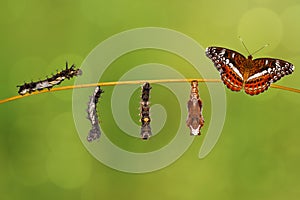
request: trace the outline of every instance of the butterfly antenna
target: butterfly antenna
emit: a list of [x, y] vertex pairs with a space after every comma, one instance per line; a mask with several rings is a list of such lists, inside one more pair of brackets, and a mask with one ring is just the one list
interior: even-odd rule
[[253, 55], [260, 51], [266, 47], [270, 45], [268, 44], [266, 44], [260, 48], [253, 53], [251, 54]]
[[249, 56], [251, 56], [251, 54], [247, 48], [244, 42], [240, 36], [239, 37], [239, 38], [242, 44], [248, 53]]

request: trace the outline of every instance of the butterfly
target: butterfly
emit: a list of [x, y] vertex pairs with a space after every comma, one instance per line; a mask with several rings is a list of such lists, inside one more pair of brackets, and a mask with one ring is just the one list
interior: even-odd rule
[[295, 69], [294, 65], [286, 61], [278, 59], [270, 58], [258, 58], [253, 60], [251, 54], [246, 58], [241, 54], [233, 50], [221, 47], [208, 47], [206, 50], [206, 56], [212, 60], [215, 66], [220, 73], [221, 78], [223, 82], [227, 87], [233, 91], [239, 91], [244, 88], [245, 92], [250, 95], [257, 95], [263, 92], [269, 88], [270, 84], [275, 82], [279, 80], [284, 76], [292, 73]]

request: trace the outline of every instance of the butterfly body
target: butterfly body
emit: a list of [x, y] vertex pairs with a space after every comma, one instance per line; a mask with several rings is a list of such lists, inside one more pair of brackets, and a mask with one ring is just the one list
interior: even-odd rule
[[290, 74], [295, 70], [293, 64], [283, 60], [271, 58], [261, 58], [253, 59], [251, 55], [246, 58], [241, 54], [233, 50], [221, 47], [208, 47], [206, 50], [207, 57], [211, 59], [216, 67], [220, 73], [221, 78], [223, 82], [227, 87], [233, 91], [239, 91], [244, 89], [246, 93], [252, 95], [256, 95], [261, 93], [268, 89], [271, 83], [273, 83], [280, 79], [284, 76]]

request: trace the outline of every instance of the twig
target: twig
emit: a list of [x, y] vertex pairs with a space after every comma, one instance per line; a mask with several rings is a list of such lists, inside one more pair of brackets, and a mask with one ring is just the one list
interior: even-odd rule
[[[58, 91], [74, 89], [81, 88], [86, 88], [100, 86], [110, 86], [121, 85], [142, 84], [146, 82], [147, 82], [151, 84], [156, 83], [165, 83], [186, 82], [190, 82], [194, 80], [198, 81], [199, 82], [221, 82], [221, 80], [219, 79], [163, 79], [159, 80], [143, 80], [127, 81], [107, 82], [96, 83], [67, 86], [60, 87], [56, 88], [52, 88], [51, 90], [45, 90], [34, 92], [30, 94], [26, 94], [22, 96], [20, 95], [15, 96], [0, 100], [0, 104], [15, 100], [26, 97], [39, 94], [50, 92], [54, 92]], [[297, 93], [300, 93], [300, 89], [292, 88], [289, 87], [272, 84], [270, 87], [284, 90]]]

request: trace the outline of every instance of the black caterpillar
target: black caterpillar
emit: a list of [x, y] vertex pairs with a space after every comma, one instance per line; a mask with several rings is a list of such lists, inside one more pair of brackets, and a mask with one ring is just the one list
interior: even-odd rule
[[97, 112], [97, 106], [98, 100], [103, 92], [105, 91], [101, 90], [100, 86], [97, 86], [94, 91], [93, 95], [91, 97], [90, 95], [90, 100], [88, 103], [88, 107], [87, 111], [88, 115], [87, 117], [91, 123], [92, 125], [92, 127], [88, 134], [87, 139], [88, 142], [91, 142], [99, 138], [100, 138], [101, 133], [100, 130], [99, 122]]
[[68, 63], [66, 63], [66, 69], [65, 69], [49, 78], [47, 78], [43, 80], [37, 81], [35, 82], [25, 83], [22, 85], [18, 85], [19, 89], [18, 93], [21, 95], [25, 95], [26, 93], [30, 93], [29, 94], [36, 91], [40, 91], [46, 88], [49, 90], [54, 86], [59, 84], [66, 79], [69, 79], [73, 77], [74, 76], [82, 75], [82, 71], [79, 69], [75, 69], [75, 65], [73, 64], [69, 69], [68, 67]]
[[149, 139], [149, 138], [152, 134], [150, 124], [151, 120], [149, 112], [150, 111], [149, 100], [150, 92], [151, 88], [152, 88], [148, 82], [146, 82], [142, 87], [142, 93], [141, 100], [140, 104], [141, 104], [140, 110], [141, 122], [142, 122], [141, 127], [141, 138], [145, 140]]

